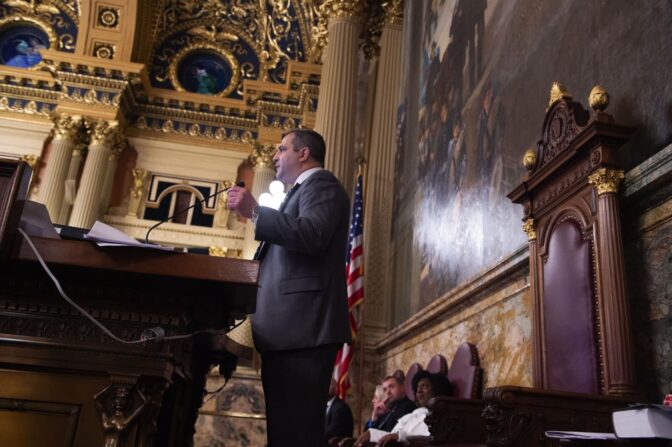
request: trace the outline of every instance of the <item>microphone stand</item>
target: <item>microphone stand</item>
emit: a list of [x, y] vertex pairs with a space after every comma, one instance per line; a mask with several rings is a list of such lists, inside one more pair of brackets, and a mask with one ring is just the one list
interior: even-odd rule
[[[160, 221], [148, 229], [145, 238], [145, 243], [150, 244], [149, 240], [149, 236], [152, 230], [156, 228], [162, 224], [187, 211], [195, 207], [195, 206], [203, 203], [211, 198], [216, 196], [231, 189], [230, 187], [215, 192], [201, 200], [197, 201], [193, 204], [188, 207], [181, 210], [171, 215], [167, 218]], [[245, 187], [244, 181], [239, 181], [234, 185], [240, 187]]]

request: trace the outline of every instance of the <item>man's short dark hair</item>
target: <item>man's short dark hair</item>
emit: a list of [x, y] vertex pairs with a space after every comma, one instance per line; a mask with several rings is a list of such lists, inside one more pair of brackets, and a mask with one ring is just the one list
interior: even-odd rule
[[326, 145], [322, 136], [316, 131], [308, 129], [294, 129], [284, 134], [283, 137], [290, 135], [294, 135], [294, 143], [297, 148], [308, 147], [311, 158], [320, 163], [323, 167], [324, 165], [326, 150]]
[[432, 389], [432, 394], [435, 396], [448, 396], [452, 395], [452, 385], [446, 376], [439, 373], [431, 373], [425, 370], [417, 372], [413, 377], [412, 382], [412, 388], [415, 395], [419, 382], [423, 379], [428, 379]]

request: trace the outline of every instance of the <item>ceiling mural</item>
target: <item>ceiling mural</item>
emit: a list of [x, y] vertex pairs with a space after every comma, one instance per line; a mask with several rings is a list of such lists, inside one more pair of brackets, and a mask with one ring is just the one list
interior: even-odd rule
[[243, 95], [243, 81], [250, 79], [284, 84], [287, 78], [287, 65], [289, 61], [305, 62], [316, 49], [311, 48], [311, 31], [318, 28], [318, 8], [312, 1], [284, 0], [238, 0], [234, 1], [216, 0], [164, 0], [156, 10], [153, 54], [148, 65], [151, 87], [241, 99]]
[[3, 0], [0, 4], [0, 45], [0, 49], [4, 54], [1, 62], [6, 64], [9, 60], [5, 58], [12, 52], [11, 45], [15, 54], [26, 56], [17, 66], [25, 68], [32, 65], [30, 55], [37, 55], [37, 50], [48, 48], [69, 52], [74, 52], [78, 33], [79, 17], [81, 9], [80, 0], [50, 0], [46, 1], [24, 0]]

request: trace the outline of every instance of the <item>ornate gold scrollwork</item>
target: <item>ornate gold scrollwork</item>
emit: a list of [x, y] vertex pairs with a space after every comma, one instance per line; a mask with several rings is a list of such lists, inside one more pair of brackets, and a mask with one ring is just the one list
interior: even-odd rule
[[228, 250], [226, 247], [210, 246], [209, 249], [209, 254], [210, 256], [221, 257], [227, 257], [227, 254]]
[[22, 155], [20, 159], [28, 164], [31, 168], [34, 171], [40, 159], [40, 157], [36, 155], [32, 154], [25, 154], [27, 155]]
[[132, 168], [133, 182], [133, 187], [129, 190], [134, 198], [140, 198], [142, 194], [144, 186], [147, 176], [147, 170], [140, 168]]
[[274, 145], [270, 144], [263, 145], [259, 143], [255, 143], [252, 154], [250, 156], [250, 161], [254, 167], [265, 167], [270, 168], [274, 165], [272, 159], [275, 152], [275, 148]]
[[532, 241], [536, 240], [537, 236], [535, 227], [534, 223], [534, 219], [531, 219], [531, 218], [524, 221], [522, 226], [523, 230], [527, 235], [528, 237], [528, 241]]
[[232, 76], [227, 87], [219, 93], [214, 94], [214, 96], [227, 96], [237, 88], [238, 83], [240, 76], [240, 67], [239, 63], [232, 53], [221, 45], [204, 42], [198, 42], [186, 46], [179, 51], [172, 60], [169, 67], [169, 77], [172, 84], [177, 91], [187, 91], [182, 85], [178, 78], [178, 67], [183, 58], [193, 51], [202, 50], [212, 52], [226, 60], [232, 71]]
[[598, 195], [613, 193], [617, 193], [620, 182], [625, 178], [623, 170], [618, 170], [603, 168], [599, 169], [588, 177], [588, 183], [596, 187]]

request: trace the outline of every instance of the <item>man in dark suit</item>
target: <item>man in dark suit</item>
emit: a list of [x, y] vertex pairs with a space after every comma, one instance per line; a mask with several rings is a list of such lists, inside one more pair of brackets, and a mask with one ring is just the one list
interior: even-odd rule
[[389, 411], [378, 418], [378, 419], [367, 422], [365, 429], [374, 428], [390, 432], [401, 417], [415, 410], [416, 406], [414, 402], [407, 398], [403, 383], [397, 376], [392, 375], [385, 378], [383, 382], [383, 389], [386, 396], [386, 405]]
[[351, 341], [346, 297], [345, 258], [349, 225], [349, 201], [346, 191], [335, 176], [324, 168], [325, 146], [323, 138], [314, 131], [299, 129], [291, 131], [284, 136], [273, 158], [277, 179], [293, 186], [279, 210], [259, 206], [251, 194], [240, 186], [229, 190], [228, 207], [256, 223], [255, 238], [261, 242], [256, 259], [261, 260], [256, 312], [252, 317], [253, 338], [262, 359], [262, 381], [266, 403], [268, 447], [319, 447], [324, 442], [325, 410], [330, 380], [338, 346]]
[[336, 380], [332, 379], [329, 391], [329, 400], [327, 404], [325, 428], [325, 440], [328, 441], [332, 438], [337, 437], [352, 437], [353, 431], [353, 416], [350, 408], [345, 401], [341, 399], [336, 395], [337, 388], [337, 384]]

